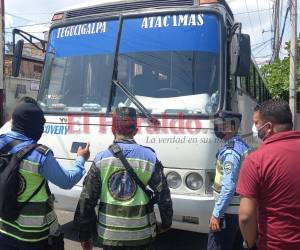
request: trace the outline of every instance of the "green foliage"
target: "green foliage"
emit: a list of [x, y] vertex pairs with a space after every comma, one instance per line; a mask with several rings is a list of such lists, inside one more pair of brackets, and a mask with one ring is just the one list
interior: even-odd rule
[[[283, 99], [288, 101], [289, 95], [289, 85], [290, 63], [290, 52], [287, 57], [274, 61], [272, 64], [268, 65], [263, 65], [261, 68], [262, 73], [267, 82], [267, 86], [274, 100], [275, 99]], [[300, 89], [300, 64], [298, 59], [297, 66], [297, 74], [298, 92]], [[300, 39], [299, 37], [297, 42], [298, 48], [298, 57], [299, 59], [300, 47]], [[289, 53], [290, 47], [290, 42], [286, 44], [285, 50], [286, 49]]]

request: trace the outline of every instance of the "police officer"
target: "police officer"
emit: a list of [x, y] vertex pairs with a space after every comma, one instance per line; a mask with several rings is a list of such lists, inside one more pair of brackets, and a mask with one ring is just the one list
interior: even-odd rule
[[[17, 220], [13, 221], [2, 218], [0, 218], [0, 249], [7, 250], [40, 250], [48, 248], [48, 238], [49, 234], [58, 232], [58, 223], [56, 215], [53, 209], [53, 200], [47, 182], [49, 181], [58, 186], [65, 189], [70, 189], [81, 179], [85, 172], [84, 165], [85, 161], [89, 158], [89, 148], [79, 149], [77, 153], [78, 156], [72, 168], [66, 169], [62, 168], [55, 159], [51, 150], [45, 146], [40, 145], [29, 153], [20, 164], [20, 189], [17, 199], [19, 205], [23, 207]], [[30, 97], [26, 97], [21, 99], [12, 114], [12, 127], [11, 131], [0, 136], [0, 153], [15, 153], [22, 149], [26, 146], [37, 142], [40, 138], [42, 134], [45, 121], [43, 112], [39, 107], [36, 101]], [[38, 188], [40, 189], [26, 204], [26, 202]], [[60, 249], [63, 249], [63, 240], [61, 237]]]
[[214, 123], [215, 135], [220, 139], [224, 140], [225, 144], [218, 152], [216, 156], [217, 157], [216, 172], [213, 188], [214, 190], [215, 204], [209, 224], [210, 231], [208, 237], [208, 241], [207, 250], [236, 250], [243, 249], [243, 241], [239, 227], [238, 219], [239, 197], [235, 192], [242, 160], [247, 154], [249, 150], [249, 147], [237, 133], [240, 125], [241, 117], [233, 118], [223, 113], [220, 113], [220, 118], [217, 118]]
[[[85, 180], [84, 185], [76, 211], [74, 220], [79, 230], [79, 237], [83, 249], [88, 250], [92, 249], [93, 243], [93, 231], [96, 226], [96, 215], [94, 209], [100, 199], [97, 221], [97, 228], [98, 238], [102, 244], [104, 250], [113, 249], [117, 250], [138, 249], [142, 250], [151, 249], [151, 246], [156, 236], [157, 228], [153, 207], [149, 206], [149, 199], [147, 195], [126, 170], [123, 164], [118, 158], [114, 157], [111, 151], [106, 150], [97, 154]], [[114, 141], [120, 148], [132, 168], [144, 185], [149, 186], [156, 194], [157, 202], [162, 222], [159, 230], [167, 230], [171, 227], [173, 213], [170, 193], [162, 167], [152, 149], [137, 144], [133, 138], [137, 131], [137, 118], [135, 109], [126, 107], [116, 108], [116, 112], [113, 118], [112, 131], [115, 137]]]

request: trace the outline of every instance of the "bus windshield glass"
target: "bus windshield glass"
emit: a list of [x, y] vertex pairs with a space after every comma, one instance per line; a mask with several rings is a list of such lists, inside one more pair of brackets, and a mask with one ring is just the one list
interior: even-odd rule
[[109, 21], [101, 21], [74, 25], [53, 29], [50, 34], [41, 89], [38, 99], [41, 106], [45, 111], [52, 112], [60, 112], [64, 111], [73, 112], [105, 112], [108, 102], [112, 77], [116, 42], [119, 22], [115, 20]]
[[[188, 14], [180, 14], [131, 18], [125, 18], [123, 21], [119, 46], [116, 80], [121, 81], [149, 112], [156, 114], [165, 113], [169, 114], [181, 112], [185, 114], [208, 114], [216, 112], [219, 102], [219, 90], [221, 77], [220, 32], [220, 25], [218, 17], [212, 14], [190, 13]], [[71, 26], [55, 29], [51, 32], [45, 69], [39, 100], [43, 107], [50, 111], [66, 110], [71, 111], [86, 111], [105, 112], [109, 101], [109, 96], [112, 92], [113, 107], [129, 106], [136, 107], [120, 88], [116, 87], [116, 91], [110, 92], [114, 63], [114, 56], [119, 22], [115, 21], [97, 22]]]

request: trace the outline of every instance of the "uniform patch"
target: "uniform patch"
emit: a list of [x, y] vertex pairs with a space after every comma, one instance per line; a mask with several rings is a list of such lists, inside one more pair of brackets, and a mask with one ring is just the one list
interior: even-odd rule
[[108, 185], [108, 189], [111, 195], [117, 200], [124, 201], [129, 200], [134, 197], [135, 194], [137, 189], [136, 183], [134, 181], [130, 176], [125, 170], [122, 170], [115, 173], [109, 178]]
[[224, 169], [225, 173], [228, 173], [226, 174], [231, 173], [233, 165], [231, 162], [228, 161], [224, 163]]

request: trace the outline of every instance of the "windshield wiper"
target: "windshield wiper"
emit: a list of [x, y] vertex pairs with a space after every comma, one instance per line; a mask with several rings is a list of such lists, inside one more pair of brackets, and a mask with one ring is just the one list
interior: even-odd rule
[[112, 80], [113, 83], [120, 88], [129, 99], [131, 102], [135, 104], [135, 105], [141, 112], [151, 123], [154, 127], [155, 126], [161, 125], [160, 124], [159, 120], [150, 113], [143, 105], [130, 91], [125, 84], [118, 80]]

